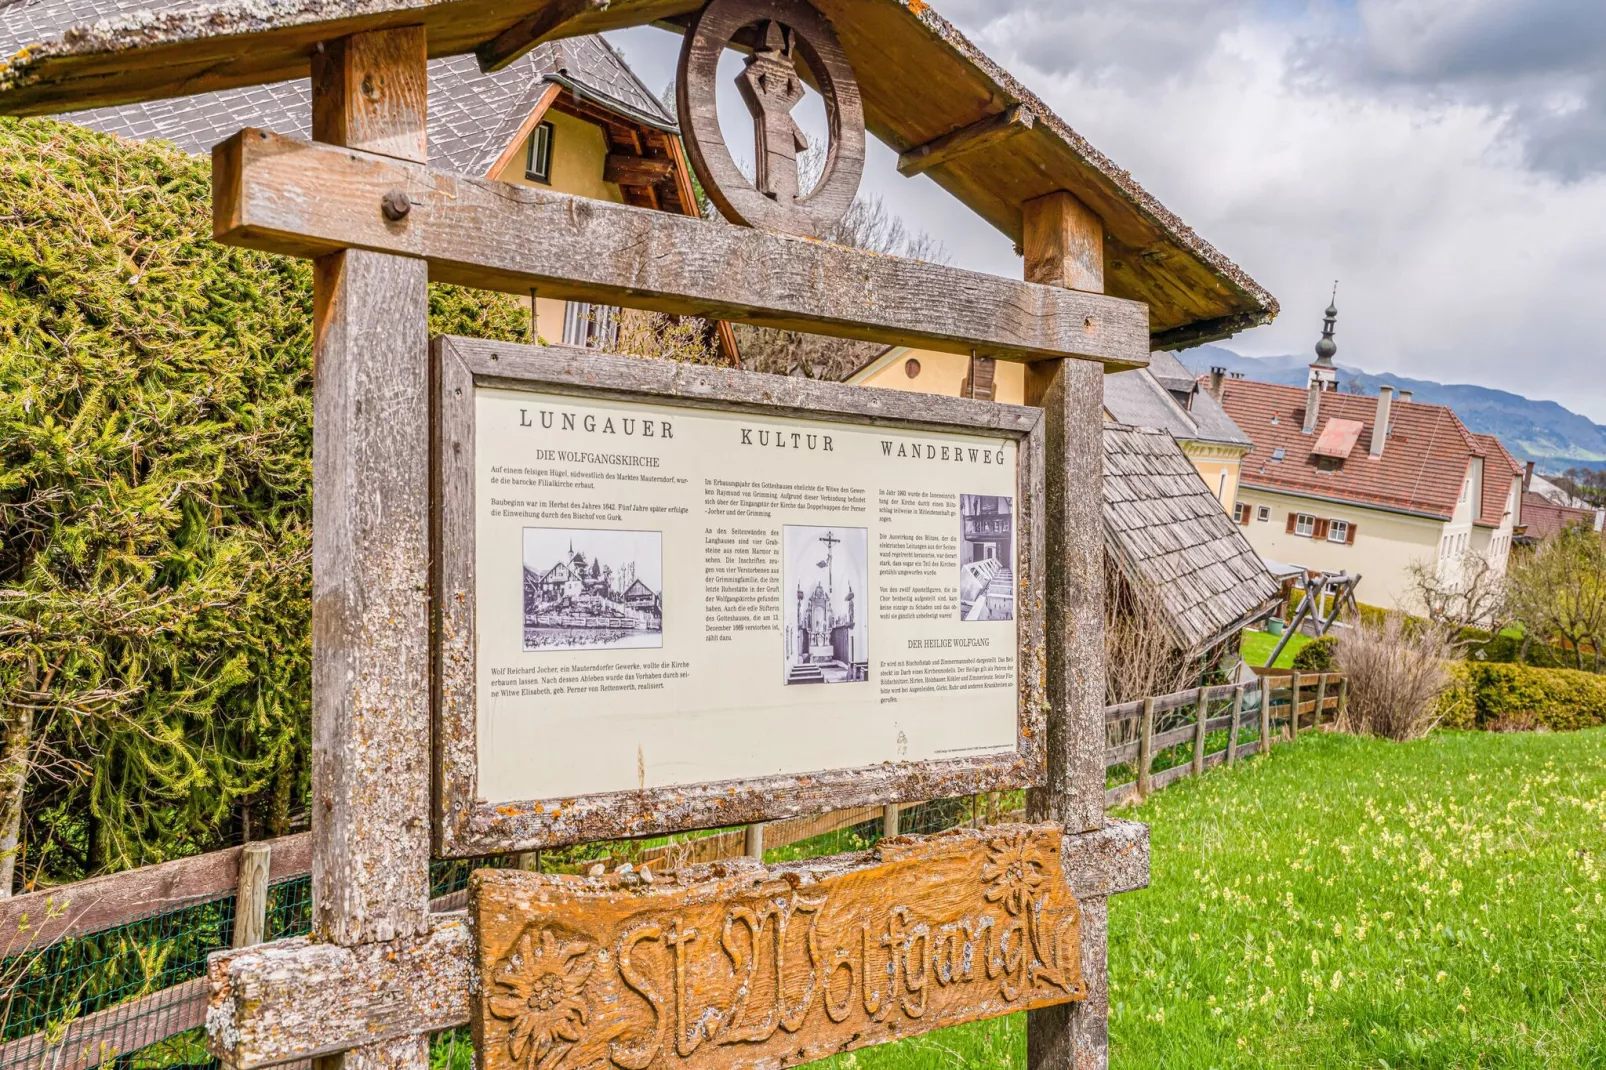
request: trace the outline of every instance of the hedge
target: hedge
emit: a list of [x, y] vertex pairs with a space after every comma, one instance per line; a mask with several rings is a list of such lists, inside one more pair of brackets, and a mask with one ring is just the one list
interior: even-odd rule
[[[32, 706], [39, 745], [26, 786], [21, 878], [45, 884], [160, 860], [288, 829], [307, 812], [310, 704], [311, 289], [309, 264], [212, 243], [209, 162], [160, 145], [127, 143], [56, 121], [2, 119], [0, 134], [0, 715]], [[516, 340], [528, 333], [528, 314], [510, 297], [435, 286], [430, 299], [432, 331]]]
[[1545, 728], [1552, 730], [1578, 730], [1606, 725], [1606, 676], [1566, 669], [1544, 669], [1512, 664], [1463, 662], [1454, 667], [1454, 682], [1440, 701], [1441, 727], [1456, 729]]

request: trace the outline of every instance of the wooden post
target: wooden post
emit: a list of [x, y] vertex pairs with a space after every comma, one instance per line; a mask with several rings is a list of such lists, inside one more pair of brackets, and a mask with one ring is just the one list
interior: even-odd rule
[[1203, 775], [1208, 717], [1208, 689], [1202, 686], [1198, 692], [1192, 763], [1192, 775], [1196, 777]]
[[1240, 684], [1234, 689], [1226, 761], [1229, 766], [1235, 765], [1236, 760], [1241, 718], [1245, 696], [1245, 686]]
[[236, 894], [233, 937], [232, 946], [238, 948], [252, 946], [263, 942], [266, 928], [266, 913], [272, 849], [268, 843], [246, 844], [242, 850]]
[[1289, 727], [1290, 741], [1297, 741], [1299, 730], [1299, 725], [1301, 698], [1302, 675], [1297, 671], [1292, 674], [1290, 687], [1291, 691], [1291, 697]]
[[762, 861], [764, 857], [764, 824], [748, 824], [745, 829], [745, 856]]
[[1315, 713], [1313, 720], [1313, 728], [1319, 728], [1325, 713], [1325, 708], [1328, 684], [1328, 675], [1324, 672], [1319, 679]]
[[1262, 757], [1270, 754], [1272, 745], [1271, 738], [1271, 703], [1276, 689], [1269, 683], [1270, 677], [1261, 677], [1257, 686], [1260, 692], [1260, 736], [1258, 752]]
[[[1070, 835], [1100, 828], [1104, 822], [1105, 754], [1104, 546], [1102, 536], [1103, 424], [1103, 370], [1099, 363], [1052, 359], [1027, 365], [1026, 402], [1045, 409], [1045, 537], [1046, 697], [1049, 705], [1046, 784], [1028, 793], [1029, 820], [1061, 822]], [[1107, 900], [1098, 897], [1082, 903], [1084, 971], [1090, 990], [1087, 1001], [1028, 1013], [1028, 1067], [1033, 1070], [1105, 1067], [1108, 1061]], [[1026, 281], [1074, 290], [1104, 292], [1103, 222], [1070, 193], [1061, 191], [1023, 204], [1023, 242]]]
[[1139, 798], [1146, 799], [1152, 792], [1152, 771], [1155, 704], [1153, 696], [1144, 699], [1140, 730], [1137, 782]]
[[895, 838], [899, 835], [900, 813], [900, 804], [888, 804], [883, 807], [884, 838]]
[[1339, 683], [1338, 703], [1335, 718], [1336, 723], [1342, 726], [1347, 719], [1348, 703], [1348, 681], [1347, 676], [1340, 676]]
[[[314, 932], [321, 939], [347, 947], [424, 933], [428, 930], [430, 833], [429, 692], [429, 407], [427, 264], [417, 259], [353, 250], [324, 256], [314, 264], [313, 779], [312, 800]], [[314, 139], [412, 162], [427, 161], [427, 55], [424, 29], [416, 26], [361, 33], [317, 46], [311, 58]], [[414, 1036], [375, 1044], [318, 1062], [347, 1070], [426, 1068], [427, 1036]]]

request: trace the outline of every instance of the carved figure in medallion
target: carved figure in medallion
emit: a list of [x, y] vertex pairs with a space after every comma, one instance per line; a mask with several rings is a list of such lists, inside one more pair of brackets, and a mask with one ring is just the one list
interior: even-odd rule
[[534, 925], [522, 934], [510, 953], [496, 965], [489, 1005], [493, 1017], [510, 1023], [507, 1034], [507, 1053], [513, 1063], [535, 1070], [551, 1070], [561, 1063], [571, 1043], [579, 1041], [591, 1010], [583, 995], [595, 965], [591, 955], [594, 946], [584, 941], [562, 938], [550, 928], [542, 928], [534, 939]]
[[[685, 38], [677, 81], [679, 117], [692, 165], [706, 191], [725, 217], [735, 223], [802, 237], [822, 237], [842, 218], [857, 194], [864, 166], [865, 134], [862, 99], [854, 75], [830, 22], [805, 0], [711, 0]], [[755, 121], [756, 179], [750, 182], [737, 167], [721, 131], [716, 107], [719, 57], [733, 42], [748, 45], [752, 51], [737, 85]], [[798, 156], [809, 144], [792, 111], [803, 98], [805, 77], [817, 84], [825, 100], [830, 137], [824, 171], [816, 187], [805, 194], [799, 183]]]

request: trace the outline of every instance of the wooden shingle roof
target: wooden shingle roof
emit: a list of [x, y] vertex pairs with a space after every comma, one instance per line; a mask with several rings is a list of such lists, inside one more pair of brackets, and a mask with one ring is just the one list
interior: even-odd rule
[[1169, 433], [1107, 424], [1104, 430], [1104, 517], [1107, 554], [1129, 584], [1157, 595], [1181, 647], [1197, 653], [1250, 619], [1279, 594], [1280, 588], [1240, 530]]

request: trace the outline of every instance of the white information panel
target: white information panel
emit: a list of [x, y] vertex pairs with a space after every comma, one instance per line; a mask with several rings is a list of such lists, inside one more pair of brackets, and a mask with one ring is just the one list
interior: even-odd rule
[[1012, 438], [931, 433], [476, 386], [474, 458], [478, 795], [486, 803], [567, 797], [1016, 752], [1019, 705], [1016, 584], [1018, 444]]

